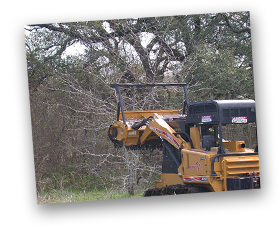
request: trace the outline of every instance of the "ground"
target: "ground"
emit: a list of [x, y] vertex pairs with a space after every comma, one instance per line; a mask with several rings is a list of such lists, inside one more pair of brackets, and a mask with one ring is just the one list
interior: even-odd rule
[[116, 199], [125, 198], [142, 197], [144, 193], [139, 193], [134, 195], [130, 195], [127, 193], [122, 193], [115, 191], [104, 190], [78, 191], [58, 190], [54, 190], [49, 192], [39, 193], [37, 195], [37, 200], [38, 204], [60, 203], [75, 202], [88, 201], [97, 200], [101, 200]]

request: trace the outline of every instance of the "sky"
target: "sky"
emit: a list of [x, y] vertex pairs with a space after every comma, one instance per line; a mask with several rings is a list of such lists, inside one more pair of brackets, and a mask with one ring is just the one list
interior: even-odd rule
[[[67, 56], [68, 55], [76, 55], [83, 54], [86, 49], [86, 47], [82, 44], [79, 42], [67, 47], [67, 48], [64, 53], [63, 57]], [[141, 43], [144, 48], [148, 45], [154, 36], [153, 34], [144, 32], [141, 35]], [[106, 23], [104, 24], [105, 28], [108, 32], [111, 31], [111, 30]], [[130, 48], [131, 47], [127, 47], [128, 51]]]
[[65, 53], [64, 51], [64, 55], [63, 57], [67, 56], [68, 55], [77, 55], [84, 54], [84, 52], [86, 49], [86, 47], [80, 43], [78, 43], [80, 42], [76, 43], [66, 48]]

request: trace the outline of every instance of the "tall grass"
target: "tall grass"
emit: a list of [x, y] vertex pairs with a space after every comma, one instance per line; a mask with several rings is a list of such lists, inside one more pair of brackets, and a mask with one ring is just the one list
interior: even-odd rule
[[57, 203], [77, 202], [97, 200], [118, 199], [122, 198], [139, 197], [143, 196], [143, 188], [139, 187], [135, 191], [135, 195], [128, 194], [127, 190], [120, 186], [116, 183], [113, 184], [106, 180], [108, 176], [104, 178], [100, 177], [94, 177], [93, 174], [81, 173], [74, 170], [66, 170], [50, 174], [46, 177], [37, 181], [37, 200], [38, 204]]

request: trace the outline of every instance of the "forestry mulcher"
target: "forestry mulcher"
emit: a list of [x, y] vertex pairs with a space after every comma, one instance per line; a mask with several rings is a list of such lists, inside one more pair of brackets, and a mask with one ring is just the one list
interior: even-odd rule
[[[148, 84], [140, 83], [120, 83], [109, 85], [115, 89], [118, 97], [116, 121], [110, 127], [108, 133], [109, 137], [116, 147], [146, 148], [161, 147], [163, 150], [163, 156], [161, 180], [155, 184], [155, 188], [149, 189], [145, 192], [144, 196], [152, 196], [174, 194], [179, 194], [214, 191], [225, 191], [260, 188], [260, 182], [259, 161], [257, 143], [255, 149], [246, 148], [245, 141], [232, 141], [223, 139], [223, 127], [231, 124], [247, 124], [256, 123], [255, 101], [247, 99], [229, 100], [214, 100], [194, 102], [189, 102], [187, 91], [187, 85], [183, 83], [152, 83]], [[157, 110], [135, 111], [125, 111], [121, 93], [122, 88], [141, 87], [175, 87], [183, 87], [184, 95], [183, 108], [181, 110]]]

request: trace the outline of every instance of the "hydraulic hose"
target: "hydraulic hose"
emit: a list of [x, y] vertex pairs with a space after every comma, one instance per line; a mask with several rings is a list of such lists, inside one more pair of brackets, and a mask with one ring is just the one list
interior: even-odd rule
[[146, 118], [139, 122], [137, 122], [132, 125], [132, 129], [137, 130], [143, 126], [147, 125], [148, 122], [151, 117], [152, 119], [152, 116], [151, 116], [147, 118]]

